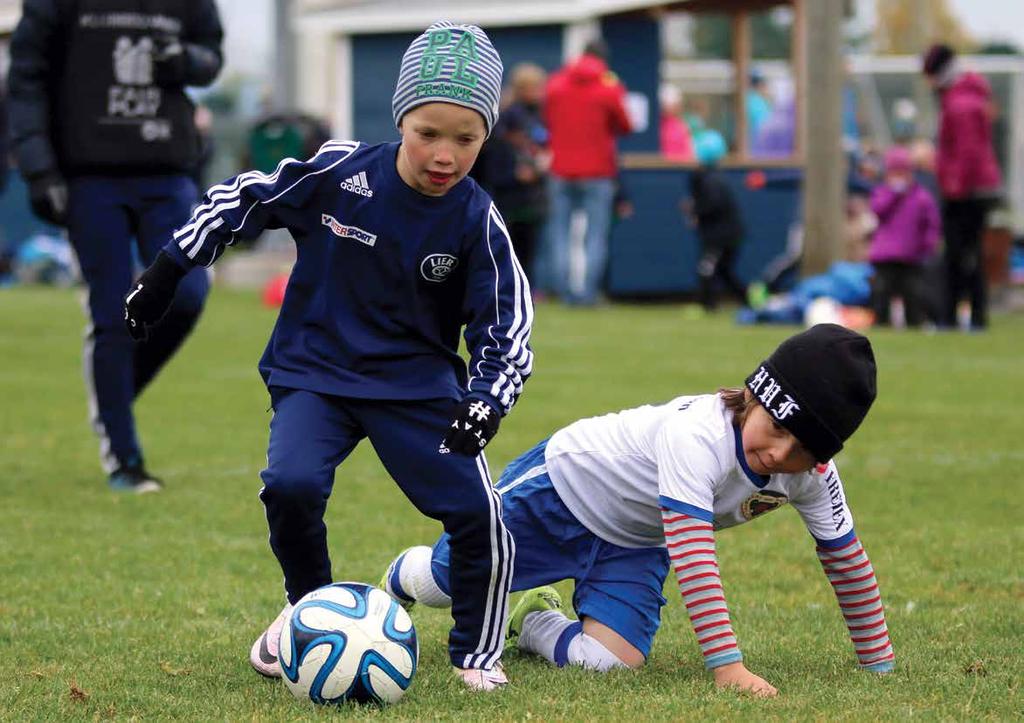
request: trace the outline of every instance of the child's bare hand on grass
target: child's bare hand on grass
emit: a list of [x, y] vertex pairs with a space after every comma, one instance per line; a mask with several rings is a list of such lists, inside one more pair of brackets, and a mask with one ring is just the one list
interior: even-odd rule
[[714, 669], [714, 675], [716, 686], [720, 688], [734, 688], [742, 692], [746, 692], [759, 697], [775, 697], [778, 693], [777, 689], [765, 680], [746, 669], [742, 662], [735, 662]]

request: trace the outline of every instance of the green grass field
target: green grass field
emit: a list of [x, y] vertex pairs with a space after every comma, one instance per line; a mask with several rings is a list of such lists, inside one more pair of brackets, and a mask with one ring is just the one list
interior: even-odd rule
[[[150, 468], [168, 481], [164, 493], [136, 498], [111, 494], [98, 467], [96, 442], [87, 425], [79, 341], [84, 323], [76, 292], [41, 289], [0, 290], [0, 510], [0, 720], [90, 719], [293, 720], [315, 717], [422, 719], [906, 719], [1020, 719], [1024, 712], [1024, 503], [1021, 396], [1024, 385], [1024, 317], [997, 317], [988, 335], [872, 333], [879, 365], [879, 400], [839, 462], [858, 530], [878, 573], [897, 657], [897, 673], [885, 677], [858, 672], [842, 619], [796, 512], [786, 509], [718, 536], [723, 578], [747, 666], [780, 688], [778, 699], [758, 700], [713, 689], [677, 593], [670, 586], [661, 631], [646, 669], [603, 676], [549, 667], [538, 660], [509, 655], [505, 663], [514, 685], [495, 696], [472, 695], [455, 684], [444, 649], [449, 618], [444, 611], [414, 610], [422, 650], [419, 673], [406, 698], [396, 707], [319, 710], [296, 701], [280, 682], [260, 679], [246, 663], [250, 643], [282, 605], [281, 574], [269, 549], [259, 490], [269, 422], [268, 399], [254, 367], [275, 317], [251, 295], [218, 290], [195, 336], [136, 407]], [[536, 367], [523, 399], [487, 452], [494, 476], [513, 456], [572, 419], [740, 382], [793, 328], [736, 328], [727, 316], [688, 321], [679, 306], [614, 306], [596, 311], [539, 306], [534, 336]], [[440, 528], [408, 505], [365, 444], [340, 469], [327, 517], [336, 578], [375, 582], [393, 554], [411, 544], [432, 542]]]

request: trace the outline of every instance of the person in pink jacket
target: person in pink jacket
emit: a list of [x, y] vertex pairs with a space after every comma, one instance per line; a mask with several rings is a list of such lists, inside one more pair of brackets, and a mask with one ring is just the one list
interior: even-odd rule
[[919, 326], [924, 320], [923, 266], [936, 250], [940, 233], [938, 206], [930, 193], [914, 179], [911, 154], [905, 147], [893, 146], [885, 155], [886, 180], [871, 192], [871, 209], [879, 221], [870, 246], [869, 259], [875, 269], [874, 286], [874, 304], [877, 322], [881, 324], [889, 324], [891, 301], [898, 296], [903, 302], [907, 326]]
[[971, 306], [971, 329], [980, 330], [987, 326], [987, 287], [982, 260], [981, 243], [987, 212], [1001, 185], [1001, 175], [992, 144], [992, 124], [996, 111], [989, 85], [983, 77], [973, 72], [962, 72], [956, 61], [955, 53], [948, 45], [936, 44], [924, 54], [922, 71], [938, 95], [940, 107], [936, 162], [936, 172], [942, 199], [942, 217], [945, 236], [947, 287], [943, 323], [951, 327], [956, 325], [956, 308], [961, 299], [968, 298]]
[[695, 156], [693, 141], [689, 127], [682, 118], [682, 94], [676, 86], [666, 83], [659, 88], [660, 119], [659, 124], [659, 150], [665, 158], [676, 161], [695, 161]]

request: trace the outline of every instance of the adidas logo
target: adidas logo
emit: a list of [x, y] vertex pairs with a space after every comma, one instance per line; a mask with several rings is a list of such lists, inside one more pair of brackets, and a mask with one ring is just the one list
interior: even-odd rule
[[365, 171], [362, 171], [357, 174], [347, 179], [340, 184], [341, 189], [364, 196], [371, 199], [375, 193], [370, 189]]

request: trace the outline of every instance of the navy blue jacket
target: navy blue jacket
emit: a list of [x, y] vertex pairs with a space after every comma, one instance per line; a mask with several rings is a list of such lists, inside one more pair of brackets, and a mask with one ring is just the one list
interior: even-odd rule
[[[489, 196], [468, 176], [441, 197], [425, 197], [401, 181], [396, 168], [397, 143], [369, 146], [353, 141], [329, 141], [307, 163], [286, 158], [272, 175], [251, 171], [211, 188], [188, 224], [180, 229], [165, 250], [183, 265], [211, 265], [227, 246], [269, 228], [288, 228], [297, 245], [297, 259], [288, 284], [281, 312], [259, 366], [266, 384], [342, 396], [379, 399], [460, 398], [467, 394], [485, 399], [504, 413], [515, 403], [531, 370], [533, 357], [529, 344], [533, 311], [528, 282], [514, 254], [505, 225]], [[464, 325], [470, 369], [458, 354], [459, 335]]]
[[[11, 37], [8, 88], [12, 148], [23, 176], [30, 179], [58, 172], [71, 176], [89, 174], [126, 176], [192, 172], [200, 156], [200, 140], [194, 125], [194, 106], [184, 91], [185, 86], [209, 86], [221, 68], [222, 27], [214, 0], [23, 0], [23, 14]], [[172, 72], [159, 60], [168, 47], [182, 48]]]

